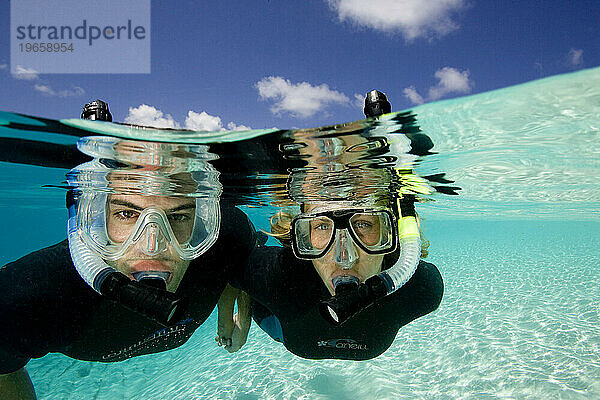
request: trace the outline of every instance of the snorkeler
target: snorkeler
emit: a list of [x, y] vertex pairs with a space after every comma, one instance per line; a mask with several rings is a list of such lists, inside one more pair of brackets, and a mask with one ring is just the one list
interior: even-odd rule
[[[180, 165], [163, 155], [169, 153], [164, 144], [144, 149], [143, 142], [125, 141], [112, 138], [97, 138], [79, 141], [91, 149], [108, 149], [120, 157], [99, 157], [71, 171], [69, 179], [71, 189], [67, 202], [70, 217], [68, 239], [50, 247], [36, 251], [0, 269], [0, 316], [6, 328], [0, 336], [0, 398], [35, 398], [35, 392], [24, 365], [31, 359], [42, 357], [51, 352], [58, 352], [78, 360], [112, 362], [175, 348], [184, 344], [211, 313], [218, 301], [230, 305], [237, 292], [227, 286], [228, 270], [244, 263], [254, 244], [254, 230], [246, 215], [234, 207], [226, 207], [220, 203], [221, 186], [217, 179], [218, 173], [204, 160], [191, 159]], [[123, 158], [144, 156], [151, 149], [145, 168], [134, 168], [123, 162]], [[200, 150], [197, 145], [192, 154], [197, 158]], [[185, 150], [180, 146], [175, 150], [180, 154]], [[176, 193], [164, 190], [176, 187]]]
[[[400, 212], [400, 207], [388, 204], [384, 207], [373, 205], [331, 201], [303, 205], [301, 214], [294, 216], [280, 213], [272, 219], [272, 231], [284, 246], [260, 246], [253, 251], [244, 270], [239, 273], [239, 281], [234, 284], [250, 295], [253, 300], [253, 318], [263, 330], [293, 353], [304, 358], [315, 359], [333, 358], [338, 359], [365, 360], [381, 355], [392, 343], [399, 329], [410, 322], [435, 310], [440, 303], [444, 289], [440, 273], [433, 264], [420, 260], [420, 246], [416, 255], [402, 255], [402, 246], [410, 246], [410, 240], [403, 236], [412, 230], [402, 226], [407, 220]], [[400, 280], [390, 293], [383, 283], [389, 279], [391, 287], [396, 283], [388, 277], [398, 272], [398, 263], [414, 264], [414, 268], [402, 271]]]
[[[422, 179], [411, 173], [408, 162], [402, 161], [403, 170], [392, 168], [367, 168], [367, 163], [386, 162], [387, 138], [364, 136], [360, 124], [354, 123], [332, 132], [311, 130], [293, 133], [286, 158], [302, 160], [305, 164], [291, 173], [288, 180], [287, 198], [300, 205], [300, 213], [280, 212], [271, 218], [271, 233], [283, 246], [260, 246], [254, 249], [245, 268], [237, 273], [233, 285], [248, 293], [252, 299], [252, 316], [259, 326], [275, 340], [283, 343], [289, 351], [303, 358], [364, 360], [376, 357], [388, 349], [401, 327], [437, 309], [443, 294], [443, 281], [436, 266], [420, 259], [427, 255], [426, 244], [422, 249], [420, 223], [414, 207], [415, 193], [425, 193], [432, 190]], [[365, 112], [368, 117], [376, 117], [391, 110], [384, 93], [373, 91], [366, 96]]]

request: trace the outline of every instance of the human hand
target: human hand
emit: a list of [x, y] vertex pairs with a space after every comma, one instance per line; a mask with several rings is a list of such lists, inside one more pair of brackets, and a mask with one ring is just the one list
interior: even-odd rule
[[247, 340], [248, 335], [251, 323], [251, 319], [249, 317], [246, 321], [245, 318], [241, 318], [239, 313], [236, 313], [233, 317], [234, 326], [233, 331], [231, 337], [227, 343], [224, 348], [229, 352], [232, 353], [237, 351], [243, 347]]
[[225, 346], [225, 349], [232, 345], [232, 336], [235, 324], [234, 320], [235, 316], [232, 316], [233, 312], [233, 307], [231, 304], [231, 307], [227, 306], [220, 306], [218, 309], [217, 334], [218, 335], [214, 338], [217, 343], [218, 347]]
[[[251, 299], [246, 293], [240, 290], [234, 289], [228, 285], [222, 294], [218, 304], [218, 311], [217, 334], [215, 340], [219, 347], [224, 347], [224, 349], [231, 353], [238, 351], [246, 342], [251, 323]], [[238, 312], [233, 314], [235, 301], [237, 302]]]
[[215, 341], [216, 341], [218, 346], [221, 347], [221, 346], [225, 346], [225, 350], [226, 349], [232, 345], [232, 340], [231, 338], [227, 338], [223, 336], [218, 335], [215, 337]]
[[223, 330], [219, 331], [215, 339], [219, 347], [223, 346], [230, 354], [237, 351], [246, 343], [251, 323], [251, 320], [243, 321], [244, 318], [240, 318], [239, 313], [235, 313], [231, 322], [233, 327], [229, 335], [223, 333]]

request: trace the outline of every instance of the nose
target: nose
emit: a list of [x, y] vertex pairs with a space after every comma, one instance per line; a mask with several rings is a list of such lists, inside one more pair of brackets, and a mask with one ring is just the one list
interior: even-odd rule
[[145, 255], [150, 256], [156, 256], [162, 252], [167, 250], [168, 243], [163, 233], [158, 224], [154, 223], [149, 223], [144, 229], [141, 240], [139, 242], [140, 249]]
[[358, 255], [353, 241], [349, 236], [347, 229], [341, 229], [336, 231], [335, 247], [334, 251], [335, 251], [334, 261], [344, 270], [350, 269], [355, 264], [358, 259]]

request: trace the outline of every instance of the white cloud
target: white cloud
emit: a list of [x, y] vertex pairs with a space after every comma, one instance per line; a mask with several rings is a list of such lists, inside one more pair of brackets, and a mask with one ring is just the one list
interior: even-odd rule
[[204, 112], [199, 113], [189, 110], [185, 122], [185, 127], [188, 129], [200, 131], [219, 131], [223, 129], [221, 118], [217, 116], [212, 116], [203, 111]]
[[230, 122], [227, 125], [227, 129], [224, 128], [221, 118], [217, 116], [211, 116], [205, 112], [197, 113], [189, 110], [185, 122], [185, 128], [198, 131], [223, 131], [228, 130], [232, 131], [251, 130], [251, 128], [247, 126]]
[[227, 126], [227, 130], [234, 131], [240, 131], [251, 130], [252, 128], [248, 126], [242, 125], [243, 124], [238, 125], [232, 122], [229, 122]]
[[472, 83], [469, 79], [469, 71], [460, 71], [451, 67], [445, 67], [436, 71], [435, 76], [439, 81], [437, 85], [429, 89], [429, 99], [436, 100], [446, 95], [454, 93], [469, 93], [471, 89]]
[[[30, 68], [26, 68], [21, 65], [17, 65], [15, 68], [16, 73], [11, 73], [13, 78], [21, 80], [32, 81], [31, 83], [36, 91], [48, 96], [67, 97], [80, 96], [85, 94], [85, 90], [78, 86], [74, 86], [70, 89], [56, 90], [41, 80], [37, 71]], [[0, 64], [0, 70], [8, 69], [8, 64]]]
[[364, 103], [365, 99], [363, 95], [356, 93], [354, 95], [354, 101], [353, 103], [356, 107], [361, 109], [364, 108]]
[[22, 80], [34, 80], [39, 79], [39, 75], [38, 72], [33, 69], [29, 69], [22, 66], [18, 64], [15, 68], [16, 72], [12, 74], [14, 78]]
[[[143, 104], [138, 107], [130, 107], [129, 112], [124, 121], [126, 123], [148, 126], [159, 128], [167, 128], [180, 129], [182, 125], [176, 121], [170, 114], [165, 114], [160, 110], [152, 106]], [[229, 122], [226, 130], [223, 126], [221, 118], [217, 116], [212, 116], [203, 111], [199, 113], [189, 110], [183, 126], [183, 128], [198, 131], [215, 131], [238, 130], [249, 130], [252, 128], [242, 125], [238, 125], [232, 122]]]
[[51, 95], [55, 95], [55, 93], [53, 89], [47, 85], [38, 85], [36, 84], [34, 88], [36, 90], [45, 94]]
[[419, 104], [419, 105], [424, 103], [424, 100], [422, 96], [418, 93], [414, 87], [415, 86], [410, 86], [412, 87], [405, 88], [403, 91], [404, 95], [414, 104]]
[[306, 82], [293, 84], [288, 80], [281, 77], [270, 76], [262, 79], [255, 85], [258, 90], [260, 97], [264, 100], [274, 100], [275, 104], [271, 107], [271, 111], [275, 113], [288, 112], [296, 117], [310, 117], [322, 110], [330, 103], [346, 104], [350, 102], [349, 98], [344, 94], [334, 90], [329, 89], [328, 85], [322, 84], [318, 86], [314, 86]]
[[81, 96], [86, 92], [83, 88], [75, 86], [71, 89], [66, 89], [57, 91], [52, 88], [48, 85], [40, 84], [35, 84], [34, 89], [46, 95], [62, 97], [66, 97]]
[[581, 49], [575, 49], [571, 48], [568, 54], [568, 59], [570, 64], [575, 67], [583, 64], [583, 50]]
[[[435, 72], [435, 76], [438, 80], [438, 84], [429, 88], [427, 101], [434, 101], [450, 94], [465, 94], [470, 92], [473, 84], [469, 77], [469, 70], [459, 71], [458, 69], [450, 67], [443, 67]], [[413, 85], [403, 90], [404, 95], [414, 104], [423, 104], [426, 100], [417, 91]]]
[[163, 112], [151, 106], [143, 104], [136, 108], [130, 106], [128, 114], [124, 121], [124, 122], [133, 124], [156, 127], [159, 128], [179, 128], [179, 125], [170, 114], [164, 115]]
[[338, 15], [340, 21], [349, 20], [361, 26], [388, 32], [401, 32], [408, 41], [421, 37], [442, 36], [458, 28], [458, 24], [452, 19], [452, 14], [465, 6], [466, 0], [368, 0], [328, 0], [329, 5]]

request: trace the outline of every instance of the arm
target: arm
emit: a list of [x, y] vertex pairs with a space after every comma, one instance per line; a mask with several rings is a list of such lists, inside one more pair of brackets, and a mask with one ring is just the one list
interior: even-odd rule
[[28, 374], [24, 367], [12, 373], [0, 375], [0, 398], [8, 400], [35, 400], [36, 398], [34, 387]]
[[251, 297], [246, 293], [240, 290], [237, 300], [237, 304], [238, 312], [233, 317], [235, 325], [232, 336], [232, 345], [229, 349], [225, 348], [230, 352], [234, 352], [240, 349], [246, 342], [251, 324]]
[[[221, 295], [217, 305], [218, 311], [218, 317], [217, 336], [215, 339], [220, 347], [224, 345], [226, 350], [231, 353], [237, 351], [245, 344], [251, 323], [251, 301], [249, 296], [244, 292], [231, 286], [228, 284]], [[237, 300], [238, 312], [233, 314], [235, 301]]]

